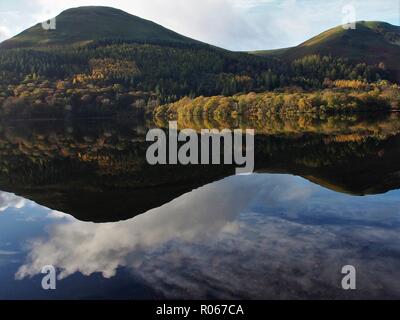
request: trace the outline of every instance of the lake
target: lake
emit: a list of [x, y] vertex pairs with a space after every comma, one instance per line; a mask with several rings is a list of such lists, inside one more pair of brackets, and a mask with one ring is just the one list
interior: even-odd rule
[[[150, 128], [167, 126], [162, 120], [131, 121], [127, 120], [11, 121], [0, 123], [0, 299], [349, 299], [372, 298], [385, 299], [400, 298], [400, 114], [360, 116], [346, 115], [332, 117], [294, 116], [285, 118], [219, 121], [207, 119], [179, 119], [179, 128], [255, 128], [255, 173], [251, 175], [235, 175], [234, 165], [177, 165], [151, 166], [146, 161], [146, 133]], [[42, 267], [53, 264], [57, 271], [57, 290], [42, 290]], [[347, 265], [353, 265], [357, 272], [357, 290], [343, 290], [341, 269]]]

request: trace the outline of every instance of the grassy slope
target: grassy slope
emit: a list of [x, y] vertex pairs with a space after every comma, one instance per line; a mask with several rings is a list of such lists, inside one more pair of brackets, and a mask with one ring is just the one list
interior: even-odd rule
[[365, 62], [371, 64], [376, 64], [383, 62], [394, 73], [398, 80], [400, 80], [400, 27], [386, 23], [373, 21], [367, 22], [364, 21], [356, 23], [356, 30], [350, 29], [346, 30], [341, 26], [329, 30], [318, 35], [296, 47], [262, 52], [262, 51], [255, 52], [255, 54], [269, 56], [274, 55], [282, 58], [286, 60], [292, 60], [313, 54], [329, 55], [348, 58], [357, 62]]
[[152, 22], [132, 15], [120, 10], [109, 7], [83, 7], [68, 9], [56, 17], [56, 30], [44, 30], [40, 23], [24, 31], [18, 35], [2, 43], [1, 47], [19, 47], [36, 46], [54, 44], [68, 44], [86, 43], [93, 40], [110, 39], [119, 39], [139, 41], [160, 42], [199, 43], [199, 42], [183, 36]]
[[248, 52], [248, 53], [253, 54], [258, 56], [273, 57], [281, 56], [283, 54], [287, 51], [293, 48], [291, 46], [290, 48], [286, 48], [267, 50], [260, 50]]

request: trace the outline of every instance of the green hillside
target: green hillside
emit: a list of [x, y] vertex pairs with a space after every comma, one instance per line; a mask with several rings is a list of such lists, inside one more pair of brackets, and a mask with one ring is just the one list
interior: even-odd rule
[[269, 57], [278, 57], [285, 53], [287, 51], [293, 48], [291, 46], [290, 48], [286, 48], [267, 50], [262, 50], [252, 51], [248, 53], [258, 56]]
[[175, 43], [194, 44], [199, 42], [183, 36], [152, 22], [132, 15], [121, 10], [109, 7], [88, 6], [84, 7], [74, 8], [64, 11], [56, 17], [56, 30], [45, 30], [40, 23], [24, 31], [18, 35], [2, 43], [0, 47], [7, 48], [12, 48], [36, 46], [59, 45], [84, 44], [93, 41], [107, 39], [117, 39], [141, 42], [160, 43]]
[[[134, 116], [152, 113], [157, 106], [178, 101], [183, 97], [210, 96], [229, 96], [244, 93], [292, 89], [314, 91], [335, 86], [336, 80], [347, 80], [352, 87], [393, 79], [382, 62], [392, 71], [397, 65], [399, 34], [396, 27], [380, 23], [362, 23], [354, 30], [333, 29], [295, 48], [270, 52], [267, 57], [262, 55], [228, 51], [187, 38], [154, 23], [134, 16], [120, 10], [107, 7], [81, 7], [63, 11], [56, 19], [56, 29], [47, 31], [39, 24], [0, 44], [0, 117], [17, 118], [52, 118], [108, 116]], [[290, 59], [313, 54], [296, 61]]]
[[255, 54], [267, 56], [277, 56], [289, 61], [316, 54], [323, 56], [330, 55], [337, 57], [347, 58], [358, 63], [377, 64], [383, 63], [382, 67], [386, 68], [391, 71], [393, 76], [398, 80], [400, 79], [400, 27], [392, 25], [388, 23], [371, 21], [362, 21], [356, 23], [356, 29], [344, 29], [341, 25], [322, 33], [295, 47], [271, 51], [265, 51], [255, 52]]

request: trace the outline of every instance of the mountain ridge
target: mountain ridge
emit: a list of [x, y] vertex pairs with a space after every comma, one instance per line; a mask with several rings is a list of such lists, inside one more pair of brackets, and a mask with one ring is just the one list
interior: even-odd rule
[[202, 42], [189, 38], [164, 27], [156, 23], [128, 13], [122, 10], [110, 7], [102, 6], [84, 6], [65, 10], [55, 17], [56, 21], [56, 28], [47, 30], [42, 27], [42, 23], [39, 23], [27, 29], [15, 36], [0, 43], [0, 48], [10, 48], [33, 47], [60, 45], [67, 45], [86, 44], [97, 40], [116, 39], [129, 41], [161, 43], [165, 42], [183, 44], [202, 44]]
[[302, 58], [309, 55], [329, 55], [337, 57], [346, 58], [360, 63], [375, 64], [381, 64], [382, 68], [390, 69], [395, 79], [400, 81], [400, 63], [398, 58], [400, 55], [400, 27], [385, 22], [377, 21], [357, 21], [355, 29], [346, 29], [341, 26], [334, 27], [313, 37], [294, 47], [274, 50], [256, 51], [251, 53], [261, 56], [270, 57], [276, 57], [287, 61], [291, 61]]
[[[384, 59], [379, 58], [371, 63], [362, 63], [365, 50], [358, 50], [359, 58], [352, 51], [353, 61], [331, 56], [336, 52], [315, 50], [322, 43], [322, 49], [331, 47], [337, 50], [330, 33], [322, 37], [325, 41], [312, 39], [298, 48], [276, 51], [274, 58], [262, 57], [241, 52], [234, 52], [203, 43], [183, 36], [154, 23], [110, 7], [79, 7], [63, 11], [56, 20], [56, 29], [47, 31], [39, 24], [4, 42], [0, 51], [0, 117], [16, 118], [39, 117], [51, 118], [108, 116], [121, 115], [138, 116], [152, 113], [157, 106], [179, 101], [185, 97], [216, 96], [220, 95], [226, 97], [238, 94], [269, 92], [316, 91], [331, 88], [334, 92], [336, 80], [345, 80], [338, 85], [357, 89], [355, 99], [344, 93], [331, 92], [331, 98], [356, 101], [356, 107], [367, 98], [361, 95], [367, 83], [381, 83], [375, 87], [386, 90], [384, 98], [376, 107], [387, 109], [397, 106], [397, 87], [388, 88], [393, 79], [385, 64], [391, 69], [398, 64], [397, 28], [380, 23], [367, 22], [363, 27], [364, 33], [378, 44], [384, 42], [389, 49], [384, 54]], [[327, 106], [337, 111], [350, 107], [344, 103], [339, 104], [332, 100], [318, 98], [308, 102], [300, 109], [325, 110]], [[307, 57], [293, 62], [284, 57], [302, 50]], [[335, 38], [341, 39], [344, 32], [353, 36], [359, 33], [334, 31]], [[277, 112], [282, 109], [279, 100], [272, 104]], [[290, 102], [284, 101], [285, 108], [299, 108]], [[219, 110], [224, 114], [229, 114], [233, 107]], [[323, 100], [327, 105], [317, 104]]]

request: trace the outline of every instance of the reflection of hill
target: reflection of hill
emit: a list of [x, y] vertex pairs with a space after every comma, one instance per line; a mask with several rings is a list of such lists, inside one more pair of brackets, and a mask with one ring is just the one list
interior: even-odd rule
[[179, 196], [211, 181], [232, 174], [234, 170], [225, 167], [211, 166], [207, 168], [166, 166], [167, 167], [151, 166], [146, 163], [145, 155], [147, 147], [145, 140], [146, 127], [136, 124], [123, 125], [118, 123], [118, 129], [111, 124], [94, 125], [80, 124], [62, 126], [57, 122], [52, 123], [35, 123], [16, 125], [2, 130], [0, 137], [0, 189], [12, 192], [32, 200], [47, 207], [71, 214], [80, 219], [100, 222], [126, 219], [168, 202]]
[[[146, 162], [145, 155], [148, 144], [144, 141], [149, 124], [79, 123], [46, 123], [15, 124], [0, 128], [0, 189], [23, 196], [49, 208], [69, 213], [81, 220], [104, 222], [127, 219], [168, 202], [188, 191], [234, 173], [234, 168], [226, 166], [149, 166]], [[303, 129], [289, 135], [264, 133], [256, 136], [256, 171], [261, 172], [276, 172], [296, 174], [333, 190], [359, 195], [379, 193], [400, 187], [400, 137], [394, 117], [382, 121], [358, 122], [353, 120], [352, 125], [339, 130], [342, 124], [326, 124], [333, 119], [324, 120], [319, 127], [336, 126], [335, 132], [328, 135], [323, 131]]]
[[258, 171], [288, 173], [301, 176], [317, 184], [335, 191], [356, 195], [362, 195], [383, 193], [400, 187], [400, 134], [383, 140], [371, 137], [358, 141], [352, 141], [338, 142], [333, 138], [306, 136], [292, 140], [292, 145], [287, 145], [286, 149], [282, 149], [282, 141], [286, 144], [291, 143], [280, 138], [272, 137], [266, 138], [262, 145], [268, 150], [264, 155], [266, 160], [260, 159], [260, 155], [264, 153], [259, 148], [256, 158], [257, 167]]

